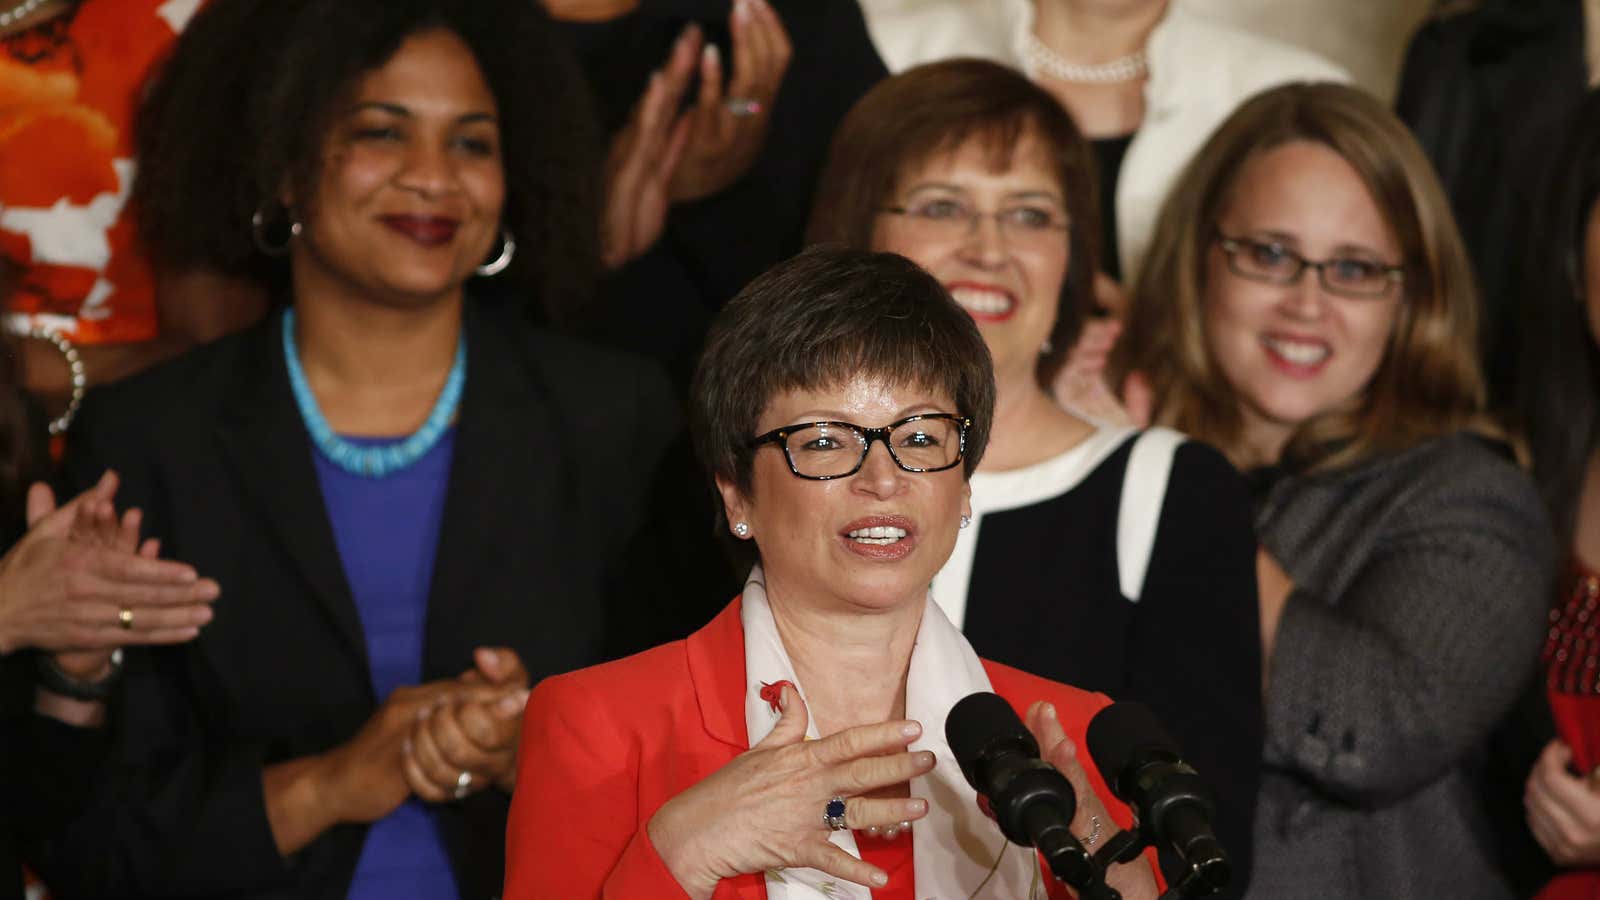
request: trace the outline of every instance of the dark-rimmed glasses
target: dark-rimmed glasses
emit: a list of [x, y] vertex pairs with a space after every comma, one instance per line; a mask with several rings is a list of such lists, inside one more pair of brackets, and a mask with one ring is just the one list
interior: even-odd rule
[[1270, 284], [1287, 285], [1296, 284], [1308, 268], [1316, 270], [1321, 287], [1334, 294], [1355, 299], [1372, 299], [1385, 297], [1404, 277], [1403, 267], [1354, 256], [1335, 257], [1324, 260], [1311, 260], [1280, 242], [1227, 236], [1218, 232], [1217, 240], [1226, 257], [1229, 270], [1244, 278]]
[[972, 424], [968, 417], [946, 413], [932, 413], [907, 417], [882, 428], [869, 428], [846, 422], [824, 421], [801, 423], [772, 430], [750, 440], [748, 446], [753, 450], [769, 443], [782, 447], [791, 472], [798, 477], [813, 480], [827, 480], [852, 476], [859, 471], [874, 441], [883, 441], [893, 461], [905, 472], [930, 473], [949, 469], [963, 461], [966, 431]]

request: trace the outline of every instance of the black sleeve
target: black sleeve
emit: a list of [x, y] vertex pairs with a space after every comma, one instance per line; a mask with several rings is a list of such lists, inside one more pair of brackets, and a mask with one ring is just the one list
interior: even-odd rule
[[665, 383], [654, 377], [642, 377], [635, 412], [636, 427], [650, 436], [637, 446], [629, 505], [634, 528], [613, 565], [608, 587], [609, 600], [606, 657], [620, 657], [687, 636], [708, 622], [737, 591], [739, 577], [717, 543], [713, 530], [715, 501], [704, 474], [695, 459], [689, 437], [676, 416], [682, 405]]
[[[1261, 766], [1262, 724], [1259, 612], [1255, 574], [1256, 546], [1247, 489], [1242, 478], [1218, 452], [1193, 440], [1182, 445], [1175, 455], [1149, 567], [1131, 627], [1126, 694], [1149, 705], [1201, 776], [1215, 791], [1217, 802], [1216, 831], [1233, 862], [1233, 884], [1223, 896], [1242, 896], [1251, 869], [1253, 816]], [[1163, 867], [1171, 881], [1175, 860], [1163, 857]]]
[[[84, 898], [220, 896], [290, 882], [290, 870], [278, 852], [267, 819], [262, 784], [266, 748], [213, 735], [198, 714], [195, 692], [206, 690], [206, 680], [192, 677], [199, 663], [190, 647], [128, 648], [124, 674], [110, 701], [107, 756], [95, 773], [88, 810], [39, 848], [39, 870], [60, 900]], [[119, 411], [115, 396], [87, 401], [73, 430], [62, 481], [69, 493], [94, 482], [107, 466], [117, 469], [122, 479], [117, 505], [143, 507], [147, 536], [162, 536], [161, 488], [143, 444], [143, 423]]]
[[90, 797], [90, 789], [105, 749], [105, 729], [76, 727], [33, 713], [34, 688], [32, 651], [21, 651], [0, 659], [0, 763], [0, 824], [24, 840], [45, 837], [82, 812]]

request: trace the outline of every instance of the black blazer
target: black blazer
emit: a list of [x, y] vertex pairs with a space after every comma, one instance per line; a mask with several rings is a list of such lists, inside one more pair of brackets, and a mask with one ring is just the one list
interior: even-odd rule
[[[93, 808], [46, 848], [44, 872], [60, 898], [171, 897], [344, 897], [365, 835], [365, 826], [337, 826], [289, 859], [280, 858], [270, 834], [261, 787], [262, 767], [334, 747], [351, 737], [377, 708], [358, 618], [314, 473], [312, 450], [287, 382], [277, 315], [262, 324], [125, 382], [95, 391], [85, 403], [64, 465], [69, 489], [88, 485], [109, 465], [124, 477], [119, 504], [144, 508], [146, 532], [163, 540], [163, 555], [191, 563], [223, 586], [215, 618], [191, 646], [130, 653], [111, 725], [111, 760]], [[451, 678], [470, 667], [477, 645], [512, 646], [534, 679], [592, 664], [607, 656], [607, 615], [607, 587], [679, 414], [662, 377], [645, 363], [527, 327], [513, 310], [468, 303], [468, 367], [427, 615], [423, 679]], [[500, 893], [507, 798], [492, 790], [440, 809], [439, 823], [464, 899]]]

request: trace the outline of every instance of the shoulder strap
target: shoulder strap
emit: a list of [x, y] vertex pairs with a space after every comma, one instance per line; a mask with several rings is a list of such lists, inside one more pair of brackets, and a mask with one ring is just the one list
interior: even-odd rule
[[1187, 438], [1181, 433], [1163, 427], [1151, 427], [1135, 438], [1126, 466], [1117, 519], [1117, 557], [1120, 587], [1123, 596], [1131, 602], [1139, 601], [1155, 539], [1174, 455], [1177, 449]]

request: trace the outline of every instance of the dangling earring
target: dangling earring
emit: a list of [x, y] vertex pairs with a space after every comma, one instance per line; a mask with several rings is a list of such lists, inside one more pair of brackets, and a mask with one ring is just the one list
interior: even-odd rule
[[960, 516], [959, 527], [962, 529], [969, 527], [972, 521], [972, 516], [964, 514]]
[[516, 248], [516, 243], [509, 229], [502, 228], [502, 246], [499, 255], [493, 260], [478, 267], [475, 272], [480, 276], [487, 278], [498, 275], [508, 267], [514, 256]]
[[747, 523], [741, 521], [735, 524], [732, 530], [739, 538], [745, 538], [749, 536], [751, 529]]
[[288, 236], [281, 245], [273, 245], [268, 242], [266, 232], [267, 223], [264, 211], [258, 208], [251, 217], [251, 228], [253, 244], [265, 255], [271, 257], [280, 257], [287, 254], [292, 241], [302, 233], [302, 224], [294, 219], [291, 211], [285, 208], [289, 223]]

